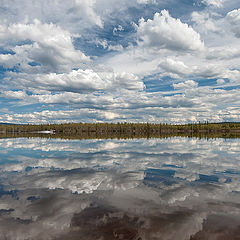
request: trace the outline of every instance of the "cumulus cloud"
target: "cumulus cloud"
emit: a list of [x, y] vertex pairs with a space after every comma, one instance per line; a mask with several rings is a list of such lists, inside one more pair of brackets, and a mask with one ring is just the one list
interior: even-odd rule
[[220, 26], [217, 26], [216, 22], [215, 21], [208, 12], [198, 12], [194, 11], [191, 15], [191, 20], [194, 21], [201, 30], [201, 32], [205, 33], [209, 32], [218, 33], [222, 30]]
[[208, 59], [215, 59], [224, 60], [228, 60], [240, 57], [240, 50], [237, 48], [233, 46], [234, 47], [227, 46], [229, 47], [221, 47], [213, 48], [209, 49], [209, 50], [206, 57]]
[[[21, 72], [9, 72], [9, 78], [12, 79], [11, 82], [23, 87], [32, 89], [36, 88], [44, 90], [57, 91], [62, 91], [79, 92], [107, 90], [117, 88], [135, 89], [142, 90], [144, 86], [141, 80], [136, 76], [130, 73], [97, 73], [92, 70], [85, 67], [84, 64], [89, 62], [90, 58], [74, 47], [71, 34], [54, 24], [50, 24], [42, 23], [38, 20], [34, 20], [34, 23], [30, 24], [21, 23], [6, 25], [1, 25], [0, 37], [4, 42], [8, 42], [14, 54], [0, 54], [0, 60], [6, 68], [12, 67], [17, 67]], [[122, 50], [122, 45], [114, 46], [109, 45], [109, 50]], [[72, 69], [82, 67], [86, 69], [71, 70]], [[23, 44], [19, 45], [22, 40]]]
[[114, 51], [123, 51], [123, 46], [120, 44], [116, 45], [109, 45], [108, 50], [111, 51], [111, 50]]
[[224, 84], [225, 82], [225, 80], [223, 79], [217, 79], [217, 84], [220, 85]]
[[[101, 46], [104, 48], [102, 49], [107, 49], [109, 51], [123, 51], [124, 48], [123, 47], [121, 44], [113, 45], [109, 44], [107, 40], [106, 39], [102, 40], [98, 40], [100, 39], [96, 40], [96, 44], [97, 46]], [[114, 35], [115, 33], [117, 31], [114, 31]]]
[[[173, 59], [169, 57], [158, 65], [158, 68], [161, 72], [160, 76], [170, 76], [170, 77], [180, 79], [184, 77], [187, 78], [192, 78], [192, 76], [196, 77], [197, 78], [209, 78], [207, 79], [216, 78], [227, 78], [234, 82], [237, 80], [238, 72], [238, 70], [232, 70], [226, 67], [225, 67], [221, 64], [212, 63], [208, 63], [208, 65], [204, 65], [204, 67], [202, 64], [196, 63], [196, 65], [189, 62], [185, 63], [176, 59]], [[206, 58], [209, 59], [215, 58], [224, 59], [222, 60], [229, 58], [231, 54], [236, 54], [238, 53], [233, 50], [233, 51], [226, 49], [222, 51], [219, 49], [212, 49], [208, 53]], [[230, 55], [224, 55], [224, 53], [228, 53]]]
[[[1, 55], [2, 64], [6, 67], [11, 67], [16, 66], [23, 70], [27, 70], [33, 68], [43, 72], [48, 71], [64, 71], [81, 66], [83, 62], [87, 62], [91, 59], [84, 54], [80, 50], [76, 50], [73, 45], [71, 34], [67, 31], [54, 24], [41, 23], [39, 20], [35, 19], [33, 24], [28, 24], [20, 23], [7, 25], [3, 24], [0, 27], [0, 39], [2, 40], [2, 44], [7, 42], [10, 46], [10, 49], [16, 54], [5, 56]], [[32, 68], [28, 63], [37, 63]], [[24, 43], [19, 45], [22, 41]], [[7, 59], [7, 62], [3, 61]]]
[[190, 89], [198, 87], [198, 83], [192, 80], [187, 80], [187, 81], [175, 84], [173, 84], [173, 87], [176, 89]]
[[90, 21], [94, 23], [101, 28], [103, 28], [104, 24], [101, 18], [96, 13], [94, 10], [94, 5], [95, 7], [96, 0], [75, 0], [76, 5], [78, 9], [79, 9], [81, 14], [83, 14], [83, 17], [87, 16], [86, 17], [91, 20]]
[[120, 115], [112, 112], [105, 112], [103, 113], [102, 114], [103, 118], [109, 120], [113, 120], [117, 118], [120, 118]]
[[116, 35], [118, 31], [119, 32], [124, 31], [124, 29], [121, 25], [117, 25], [119, 26], [113, 28], [113, 35]]
[[167, 59], [163, 61], [159, 64], [159, 68], [160, 67], [169, 73], [174, 73], [178, 75], [187, 75], [191, 74], [192, 71], [191, 68], [186, 65], [181, 61], [178, 61], [171, 58], [167, 58]]
[[[74, 70], [69, 73], [65, 73], [61, 74], [52, 73], [45, 75], [36, 75], [35, 78], [36, 84], [37, 82], [36, 87], [56, 91], [83, 92], [90, 91], [88, 92], [99, 90], [103, 90], [107, 88], [111, 83], [111, 82], [100, 78], [99, 75], [92, 70], [88, 69], [84, 70], [78, 69], [80, 70]], [[29, 85], [33, 82], [30, 80]]]
[[53, 22], [65, 27], [75, 32], [75, 28], [81, 29], [97, 26], [101, 28], [103, 27], [104, 23], [100, 15], [95, 11], [99, 9], [99, 6], [96, 5], [98, 1], [92, 0], [87, 1], [85, 0], [69, 0], [68, 2], [60, 1], [59, 0], [50, 2], [46, 0], [41, 1], [33, 0], [30, 5], [29, 2], [24, 0], [20, 2], [17, 0], [12, 0], [11, 3], [7, 1], [1, 1], [1, 5], [5, 11], [1, 11], [1, 16], [6, 20], [11, 23], [26, 21], [32, 21], [36, 18], [44, 22]]
[[233, 10], [227, 14], [226, 19], [230, 25], [230, 27], [232, 31], [238, 39], [239, 37], [240, 39], [240, 27], [239, 29], [240, 21], [240, 9], [235, 9]]
[[122, 89], [133, 90], [143, 90], [144, 88], [144, 84], [141, 79], [137, 76], [131, 73], [123, 72], [118, 72], [114, 73], [103, 73], [103, 77], [107, 78], [105, 79], [110, 79], [114, 88], [119, 89], [124, 88]]
[[[213, 0], [201, 1], [205, 4], [191, 6], [187, 3], [145, 0], [126, 1], [106, 0], [100, 1], [70, 0], [66, 3], [62, 1], [40, 1], [33, 0], [31, 5], [26, 0], [20, 1], [12, 0], [11, 4], [7, 1], [1, 1], [0, 36], [0, 62], [2, 69], [0, 77], [1, 98], [8, 99], [8, 106], [3, 102], [1, 120], [37, 121], [42, 122], [53, 121], [79, 121], [79, 118], [86, 121], [170, 121], [175, 122], [210, 119], [220, 121], [233, 117], [234, 121], [238, 116], [236, 106], [239, 100], [235, 90], [224, 89], [227, 87], [236, 88], [239, 82], [239, 73], [238, 8], [237, 1], [228, 2]], [[32, 110], [32, 114], [23, 112], [26, 105]], [[22, 112], [6, 112], [17, 108], [21, 106]], [[191, 86], [191, 81], [200, 83], [198, 87]], [[180, 9], [178, 5], [184, 6], [184, 12]], [[57, 105], [59, 110], [53, 108]]]
[[25, 91], [3, 91], [0, 95], [0, 96], [5, 98], [8, 99], [24, 99], [28, 96], [27, 95]]
[[[176, 90], [169, 92], [165, 92], [161, 95], [159, 92], [149, 93], [136, 91], [116, 90], [118, 92], [98, 93], [80, 93], [64, 92], [52, 94], [48, 93], [36, 94], [28, 95], [25, 99], [21, 99], [20, 102], [14, 104], [28, 105], [40, 103], [50, 107], [45, 110], [37, 109], [31, 113], [3, 113], [0, 117], [0, 121], [16, 122], [23, 123], [27, 121], [30, 123], [59, 122], [80, 121], [92, 122], [99, 121], [112, 121], [117, 122], [126, 120], [146, 122], [164, 122], [171, 118], [171, 122], [179, 123], [191, 121], [207, 121], [226, 121], [229, 119], [235, 119], [236, 122], [239, 117], [239, 113], [237, 107], [240, 102], [240, 98], [237, 89], [230, 90], [218, 89], [216, 84], [211, 88], [207, 86], [199, 87], [196, 81], [190, 80], [183, 81], [179, 80], [172, 85]], [[55, 110], [50, 106], [54, 104], [60, 104], [62, 110]], [[8, 99], [14, 95], [12, 91]], [[70, 105], [72, 106], [72, 111], [67, 107]], [[224, 111], [218, 106], [224, 106]], [[226, 84], [226, 82], [222, 86], [223, 88]], [[232, 103], [234, 100], [234, 106]]]
[[127, 90], [138, 90], [140, 91], [144, 89], [144, 84], [140, 78], [133, 74], [124, 72], [120, 73], [116, 72], [96, 72], [91, 69], [82, 70], [81, 68], [77, 70], [73, 70], [68, 73], [59, 73], [37, 74], [15, 73], [9, 73], [9, 77], [10, 77], [13, 84], [20, 86], [25, 89], [26, 88], [32, 91], [35, 89], [45, 90], [54, 92], [55, 91], [60, 91], [73, 92], [84, 93], [98, 91], [119, 91], [124, 89]]
[[224, 2], [226, 1], [224, 0], [202, 0], [202, 4], [203, 3], [207, 5], [210, 5], [218, 8], [222, 7]]
[[182, 23], [180, 19], [176, 19], [170, 16], [167, 10], [164, 10], [159, 13], [155, 13], [153, 20], [149, 19], [146, 22], [144, 19], [140, 19], [137, 28], [137, 32], [139, 40], [138, 42], [139, 46], [144, 47], [152, 48], [156, 50], [164, 48], [169, 49], [175, 51], [202, 51], [204, 48], [204, 44], [201, 40], [199, 34], [192, 29], [192, 27], [184, 23]]

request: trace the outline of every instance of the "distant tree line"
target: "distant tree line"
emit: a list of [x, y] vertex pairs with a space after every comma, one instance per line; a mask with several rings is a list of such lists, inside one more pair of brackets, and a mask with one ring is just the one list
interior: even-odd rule
[[166, 135], [175, 136], [198, 136], [213, 135], [211, 136], [228, 135], [236, 136], [240, 135], [240, 122], [211, 123], [207, 122], [203, 123], [197, 122], [199, 123], [183, 124], [166, 124], [144, 123], [76, 123], [54, 124], [48, 124], [32, 125], [34, 124], [19, 125], [15, 124], [11, 125], [0, 124], [0, 134], [24, 134], [39, 135], [43, 131], [50, 131], [57, 136], [65, 136], [74, 138], [74, 136], [79, 139], [84, 138], [103, 138], [126, 137], [149, 137], [168, 136]]

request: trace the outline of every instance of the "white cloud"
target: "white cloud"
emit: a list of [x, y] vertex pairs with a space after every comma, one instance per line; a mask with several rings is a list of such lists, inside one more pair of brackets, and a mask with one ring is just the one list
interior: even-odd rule
[[209, 13], [210, 12], [198, 12], [194, 11], [191, 15], [191, 20], [197, 24], [201, 30], [201, 32], [206, 33], [210, 32], [217, 33], [221, 32], [221, 27], [216, 25], [216, 23]]
[[117, 119], [121, 118], [120, 115], [113, 112], [104, 112], [101, 114], [103, 118], [109, 120], [113, 120], [117, 118]]
[[[37, 74], [15, 73], [9, 73], [8, 75], [12, 82], [12, 84], [17, 85], [19, 88], [28, 89], [32, 91], [36, 90], [59, 91], [73, 92], [84, 93], [89, 93], [95, 91], [108, 91], [113, 92], [123, 90], [138, 90], [142, 91], [144, 89], [144, 85], [141, 79], [135, 75], [130, 73], [123, 72], [118, 73], [110, 72], [96, 72], [91, 69], [82, 70], [81, 68], [77, 70], [73, 70], [68, 73], [59, 73]], [[7, 78], [6, 81], [10, 81]]]
[[168, 11], [164, 10], [159, 13], [155, 13], [153, 20], [149, 19], [145, 22], [145, 19], [140, 19], [137, 28], [137, 32], [139, 40], [138, 42], [139, 46], [143, 47], [152, 48], [158, 50], [163, 48], [169, 49], [175, 51], [200, 51], [204, 50], [204, 44], [201, 40], [199, 34], [193, 30], [191, 26], [189, 26], [185, 23], [182, 23], [180, 19], [175, 19], [169, 15]]
[[145, 86], [141, 79], [137, 76], [131, 73], [125, 72], [118, 72], [114, 73], [103, 73], [102, 78], [111, 80], [112, 86], [112, 87], [116, 89], [116, 90], [118, 89], [137, 90], [143, 90]]
[[175, 84], [173, 84], [173, 87], [176, 89], [189, 89], [196, 88], [198, 87], [198, 83], [192, 80], [187, 80], [187, 81]]
[[219, 76], [222, 78], [226, 78], [228, 79], [233, 83], [239, 84], [240, 80], [240, 71], [236, 69], [232, 70], [233, 69], [226, 69], [226, 71], [222, 72], [223, 73]]
[[111, 51], [111, 50], [114, 51], [123, 51], [123, 46], [120, 44], [116, 45], [109, 45], [108, 50]]
[[207, 5], [210, 5], [218, 8], [222, 7], [224, 2], [226, 1], [224, 0], [202, 0], [202, 4], [203, 3]]
[[[63, 110], [54, 111], [54, 110], [35, 111], [31, 113], [5, 113], [0, 116], [0, 121], [6, 121], [23, 123], [26, 121], [30, 123], [59, 122], [79, 121], [94, 122], [98, 120], [119, 122], [128, 119], [135, 122], [138, 121], [144, 122], [148, 121], [159, 122], [171, 121], [176, 123], [180, 123], [190, 121], [195, 118], [198, 121], [224, 121], [231, 119], [236, 121], [239, 117], [239, 111], [237, 107], [240, 103], [240, 98], [237, 90], [210, 89], [209, 87], [199, 87], [195, 81], [189, 80], [183, 82], [175, 83], [174, 86], [178, 95], [167, 96], [163, 97], [161, 93], [149, 93], [126, 91], [122, 91], [117, 94], [94, 94], [62, 93], [51, 95], [36, 95], [28, 96], [25, 100], [25, 104], [29, 104], [38, 102], [44, 104], [61, 104]], [[68, 109], [68, 105], [72, 106], [73, 110]], [[220, 106], [224, 107], [224, 111]]]
[[2, 94], [0, 91], [0, 95], [3, 97], [7, 99], [26, 99], [28, 95], [27, 95], [25, 91], [2, 91]]
[[[224, 56], [224, 50], [222, 51], [219, 49], [211, 49], [207, 54], [207, 60], [202, 58], [202, 62], [195, 62], [194, 64], [194, 59], [181, 58], [186, 61], [187, 64], [183, 62], [178, 60], [177, 58], [175, 59], [169, 57], [165, 60], [161, 62], [158, 66], [159, 72], [161, 70], [160, 77], [166, 76], [170, 76], [174, 78], [192, 78], [192, 76], [199, 78], [209, 79], [214, 78], [229, 78], [231, 81], [236, 82], [239, 74], [239, 70], [232, 70], [220, 62], [219, 63], [213, 62], [208, 61], [208, 59], [217, 58], [222, 59], [226, 59], [230, 56], [231, 52], [228, 52], [228, 49], [225, 49], [225, 52], [229, 54]], [[193, 61], [191, 64], [191, 59]]]
[[67, 2], [59, 0], [53, 1], [42, 0], [40, 3], [38, 0], [32, 0], [30, 5], [28, 0], [24, 0], [20, 1], [16, 0], [9, 1], [1, 0], [0, 2], [3, 9], [5, 10], [1, 12], [1, 15], [3, 20], [11, 23], [32, 21], [36, 18], [42, 21], [47, 23], [51, 22], [58, 23], [62, 27], [69, 29], [72, 33], [74, 32], [79, 34], [79, 30], [87, 29], [91, 27], [97, 26], [101, 28], [104, 26], [104, 23], [101, 16], [98, 14], [104, 12], [104, 8], [101, 8], [99, 12], [98, 1], [92, 0], [68, 0]]
[[226, 19], [230, 25], [230, 28], [237, 38], [240, 38], [240, 26], [239, 28], [240, 24], [240, 9], [235, 9], [233, 10], [227, 14]]
[[167, 58], [167, 59], [163, 61], [159, 64], [159, 68], [160, 67], [168, 72], [173, 73], [180, 75], [188, 75], [192, 73], [192, 72], [191, 68], [186, 65], [181, 61], [178, 61], [171, 58]]
[[109, 44], [107, 40], [106, 39], [102, 40], [98, 40], [100, 39], [96, 40], [96, 45], [99, 46], [99, 45], [103, 47], [103, 49], [107, 49], [109, 51], [123, 51], [123, 46], [121, 44], [113, 45]]
[[94, 10], [94, 5], [95, 7], [96, 0], [75, 0], [77, 8], [79, 9], [81, 14], [85, 15], [90, 21], [94, 23], [101, 28], [105, 27], [104, 26], [104, 24], [101, 18], [96, 13]]
[[118, 31], [119, 32], [124, 31], [124, 29], [121, 25], [117, 25], [119, 26], [113, 28], [113, 35], [116, 35]]
[[157, 0], [137, 0], [137, 3], [140, 4], [150, 4], [148, 3], [156, 4], [157, 2]]
[[[81, 66], [83, 62], [89, 62], [90, 58], [84, 55], [80, 50], [76, 50], [73, 45], [71, 35], [68, 31], [62, 29], [58, 26], [54, 24], [50, 24], [42, 23], [38, 20], [34, 20], [34, 23], [30, 24], [18, 23], [19, 24], [1, 25], [0, 28], [0, 38], [3, 43], [12, 45], [11, 49], [16, 53], [14, 55], [5, 56], [1, 55], [1, 60], [5, 66], [4, 59], [8, 61], [10, 68], [14, 64], [23, 68], [23, 70], [28, 70], [32, 68], [27, 64], [32, 61], [41, 65], [34, 68], [40, 71], [58, 71], [69, 70], [75, 67]], [[24, 44], [18, 45], [21, 41], [31, 41]]]
[[45, 75], [39, 75], [35, 76], [36, 86], [36, 87], [56, 91], [68, 91], [79, 92], [99, 90], [103, 90], [107, 88], [112, 83], [104, 79], [101, 79], [97, 73], [90, 69], [83, 70], [79, 69], [80, 70], [74, 70], [69, 73], [60, 74], [52, 73]]
[[231, 60], [235, 58], [239, 58], [240, 56], [240, 49], [236, 48], [236, 46], [226, 46], [224, 47], [220, 47], [212, 48], [208, 50], [206, 58], [209, 59], [229, 60]]
[[96, 45], [99, 46], [99, 45], [103, 47], [105, 49], [109, 48], [108, 47], [108, 43], [106, 39], [102, 40], [98, 40], [100, 39], [96, 40]]
[[[0, 118], [12, 121], [15, 119], [46, 122], [49, 116], [50, 121], [76, 121], [80, 118], [89, 121], [168, 121], [177, 122], [210, 118], [220, 121], [230, 117], [237, 120], [236, 105], [240, 100], [235, 91], [213, 91], [214, 88], [235, 87], [239, 84], [239, 61], [238, 16], [239, 10], [237, 1], [205, 1], [205, 5], [198, 11], [200, 5], [189, 8], [190, 12], [182, 14], [178, 7], [179, 2], [154, 1], [150, 0], [128, 1], [107, 0], [95, 1], [78, 0], [60, 1], [33, 0], [32, 2], [11, 0], [13, 1], [1, 1], [2, 7], [0, 21], [0, 38], [1, 42], [0, 63], [7, 70], [3, 73], [0, 85], [2, 98], [9, 99], [9, 105], [17, 107], [25, 105], [38, 104], [38, 108], [33, 110], [32, 115], [24, 112], [16, 114], [9, 112], [0, 116]], [[208, 86], [208, 78], [215, 85], [202, 87], [201, 81]], [[141, 18], [134, 31], [132, 21], [136, 21]], [[54, 111], [55, 103], [60, 107], [60, 111]], [[160, 8], [171, 9], [172, 16], [166, 11]], [[194, 88], [193, 82], [199, 82], [199, 86]], [[155, 4], [159, 5], [152, 5], [146, 8], [145, 4]], [[104, 50], [96, 47], [96, 45], [102, 46]], [[167, 8], [173, 4], [176, 8]], [[87, 54], [93, 56], [91, 61]], [[228, 13], [229, 9], [235, 9]], [[143, 15], [145, 20], [141, 19]]]
[[217, 79], [217, 84], [220, 85], [224, 84], [225, 82], [225, 80], [223, 79]]

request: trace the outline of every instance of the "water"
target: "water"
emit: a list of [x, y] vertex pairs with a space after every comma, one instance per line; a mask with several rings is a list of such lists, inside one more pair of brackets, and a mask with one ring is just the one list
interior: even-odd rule
[[172, 137], [173, 138], [145, 139], [76, 140], [37, 138], [5, 138], [0, 140], [0, 239], [15, 240], [37, 239], [52, 240], [68, 239], [101, 240], [123, 239], [132, 240], [150, 240], [161, 239], [165, 240], [234, 239], [240, 239], [240, 139], [204, 139]]

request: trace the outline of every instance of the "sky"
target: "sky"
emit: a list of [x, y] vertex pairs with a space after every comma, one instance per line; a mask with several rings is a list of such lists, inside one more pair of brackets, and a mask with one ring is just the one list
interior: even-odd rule
[[0, 122], [19, 123], [103, 122], [131, 122], [176, 123], [240, 121], [240, 4], [239, 0], [92, 0], [40, 0], [0, 0]]

